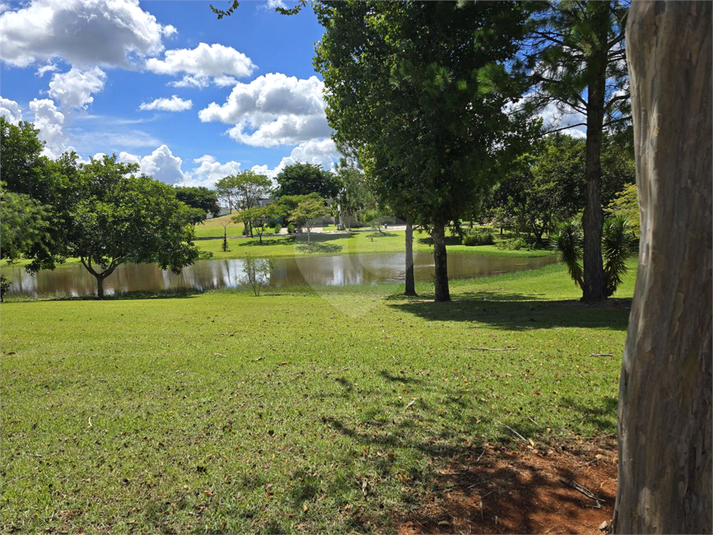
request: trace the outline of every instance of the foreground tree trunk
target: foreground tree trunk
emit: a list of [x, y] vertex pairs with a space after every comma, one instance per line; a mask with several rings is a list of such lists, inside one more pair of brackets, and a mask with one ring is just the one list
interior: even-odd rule
[[[605, 100], [606, 71], [608, 60], [608, 48], [604, 46], [594, 48], [587, 62], [590, 83], [588, 84], [586, 154], [586, 204], [583, 217], [584, 243], [583, 266], [584, 270], [583, 301], [591, 303], [606, 300], [607, 295], [602, 256], [602, 233], [604, 217], [601, 205], [601, 155]], [[609, 25], [609, 2], [595, 2], [591, 4], [594, 19], [592, 26], [597, 30], [599, 43], [606, 43]]]
[[103, 285], [104, 277], [101, 275], [95, 275], [95, 277], [97, 281], [97, 299], [101, 301], [104, 297], [104, 289]]
[[404, 295], [409, 296], [416, 296], [415, 285], [414, 267], [413, 248], [413, 228], [410, 222], [406, 222], [405, 241], [405, 265], [406, 269], [405, 276], [405, 290]]
[[445, 224], [440, 224], [436, 223], [433, 228], [432, 235], [434, 251], [435, 277], [435, 301], [440, 302], [446, 302], [451, 300], [449, 290], [449, 286], [447, 270], [447, 258], [445, 238]]
[[621, 375], [619, 406], [619, 483], [612, 529], [617, 533], [713, 533], [712, 422], [712, 353], [711, 338], [712, 304], [712, 218], [711, 184], [712, 166], [711, 49], [712, 3], [691, 1], [659, 2], [631, 2], [626, 42], [631, 82], [638, 188], [641, 213], [641, 238], [638, 275]]

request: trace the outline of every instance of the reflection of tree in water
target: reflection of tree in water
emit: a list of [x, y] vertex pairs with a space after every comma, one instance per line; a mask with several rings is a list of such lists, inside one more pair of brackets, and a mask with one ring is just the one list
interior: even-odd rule
[[[390, 254], [361, 254], [326, 256], [314, 255], [275, 259], [269, 277], [269, 286], [278, 287], [301, 285], [330, 285], [334, 286], [368, 284], [386, 281], [402, 281], [404, 276], [404, 253]], [[150, 292], [169, 290], [194, 290], [202, 291], [235, 286], [239, 284], [245, 261], [241, 259], [202, 260], [184, 269], [177, 275], [169, 271], [163, 271], [153, 264], [128, 264], [119, 266], [105, 282], [106, 294], [141, 291]], [[7, 266], [1, 271], [13, 281], [9, 295], [59, 295], [90, 296], [96, 293], [96, 281], [81, 265], [60, 266], [55, 271], [41, 271], [34, 276], [29, 274], [20, 266]], [[464, 254], [450, 256], [449, 273], [452, 278], [474, 277], [541, 267], [557, 261], [555, 255], [538, 258], [508, 258]], [[415, 254], [415, 274], [418, 281], [431, 281], [433, 276], [433, 261], [430, 253]]]

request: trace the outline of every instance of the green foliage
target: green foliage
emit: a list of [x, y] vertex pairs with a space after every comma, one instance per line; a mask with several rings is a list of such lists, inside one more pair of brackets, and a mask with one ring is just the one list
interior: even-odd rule
[[621, 283], [623, 275], [627, 273], [627, 267], [626, 262], [632, 251], [632, 247], [635, 242], [628, 220], [623, 215], [605, 220], [603, 230], [602, 249], [604, 264], [604, 271], [607, 287], [607, 291], [609, 296], [613, 294]]
[[205, 220], [207, 214], [211, 214], [214, 217], [218, 217], [220, 213], [220, 207], [218, 203], [217, 192], [204, 187], [198, 187], [178, 186], [174, 188], [178, 200], [193, 208], [201, 210], [202, 214], [201, 218], [194, 222], [198, 223]]
[[290, 222], [287, 226], [287, 230], [288, 234], [294, 234], [295, 232], [295, 224], [292, 222]]
[[584, 283], [584, 276], [581, 264], [583, 241], [583, 236], [581, 226], [579, 222], [575, 220], [571, 220], [561, 225], [558, 232], [554, 237], [554, 244], [557, 251], [559, 251], [561, 260], [566, 266], [569, 274], [577, 286], [582, 287]]
[[234, 209], [239, 209], [244, 210], [258, 205], [260, 199], [270, 194], [272, 183], [268, 177], [254, 172], [250, 170], [246, 170], [236, 174], [224, 177], [216, 182], [216, 189], [218, 197], [223, 201], [230, 211]]
[[348, 229], [364, 221], [363, 214], [368, 210], [373, 210], [377, 208], [376, 198], [367, 178], [363, 171], [356, 166], [351, 164], [346, 159], [342, 159], [336, 169], [336, 179], [339, 183], [341, 188], [337, 198], [340, 210], [340, 215], [343, 223]]
[[332, 173], [325, 171], [317, 164], [302, 163], [298, 162], [287, 166], [275, 177], [278, 184], [275, 194], [277, 197], [309, 195], [315, 193], [324, 198], [332, 198], [336, 197], [340, 189], [338, 181]]
[[262, 245], [262, 237], [269, 224], [275, 219], [281, 217], [284, 213], [282, 207], [276, 204], [269, 204], [263, 207], [255, 206], [242, 211], [232, 219], [236, 222], [243, 222], [247, 231], [248, 227], [258, 233], [259, 241]]
[[[337, 143], [358, 156], [368, 173], [373, 176], [378, 197], [399, 215], [420, 224], [444, 226], [469, 211], [482, 191], [478, 184], [495, 180], [493, 171], [505, 151], [511, 156], [522, 139], [523, 125], [513, 123], [502, 107], [510, 100], [519, 96], [513, 84], [503, 84], [486, 91], [480, 81], [487, 71], [496, 71], [516, 54], [527, 16], [523, 5], [514, 3], [392, 2], [324, 2], [315, 4], [315, 11], [326, 32], [317, 48], [316, 67], [325, 80], [328, 120], [335, 130]], [[475, 29], [497, 27], [496, 32]]]
[[118, 162], [115, 156], [105, 156], [80, 167], [80, 180], [73, 186], [75, 202], [70, 208], [66, 241], [64, 245], [66, 256], [78, 257], [89, 272], [96, 277], [99, 284], [99, 296], [102, 296], [101, 280], [111, 274], [118, 265], [128, 262], [138, 263], [151, 262], [177, 273], [184, 267], [198, 258], [198, 250], [193, 244], [194, 228], [192, 223], [196, 212], [177, 199], [174, 188], [145, 176], [136, 177], [131, 175], [137, 166]]
[[30, 255], [33, 248], [44, 242], [49, 224], [45, 210], [38, 201], [25, 194], [11, 192], [6, 190], [3, 182], [0, 186], [0, 259], [14, 261], [25, 255]]
[[268, 258], [257, 258], [247, 255], [243, 261], [243, 271], [245, 280], [252, 290], [255, 297], [260, 295], [262, 287], [269, 284], [270, 276], [274, 266], [273, 260]]
[[488, 231], [480, 230], [482, 231], [472, 231], [464, 235], [462, 239], [462, 244], [466, 246], [472, 246], [493, 245], [495, 242], [494, 236], [492, 232]]
[[499, 246], [501, 249], [511, 251], [532, 250], [532, 245], [528, 241], [521, 237], [517, 237], [512, 239], [501, 242]]
[[311, 244], [311, 235], [310, 233], [314, 220], [327, 216], [330, 212], [323, 198], [315, 193], [310, 195], [302, 196], [297, 205], [289, 214], [289, 219], [299, 227], [306, 227], [308, 236], [308, 244]]
[[[613, 295], [627, 271], [626, 261], [631, 254], [633, 245], [635, 241], [628, 222], [624, 216], [606, 219], [603, 228], [602, 246], [604, 271], [607, 292], [607, 296]], [[577, 221], [573, 220], [562, 225], [554, 239], [555, 247], [559, 252], [562, 261], [567, 267], [569, 273], [575, 284], [581, 288], [584, 283], [584, 275], [581, 264], [583, 243], [583, 236], [581, 226]]]
[[637, 188], [636, 184], [629, 184], [615, 196], [614, 200], [608, 205], [607, 210], [612, 216], [625, 218], [634, 236], [640, 236], [640, 217]]

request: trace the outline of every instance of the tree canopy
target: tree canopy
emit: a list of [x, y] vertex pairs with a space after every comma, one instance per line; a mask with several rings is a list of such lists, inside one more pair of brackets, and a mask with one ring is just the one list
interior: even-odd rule
[[339, 192], [339, 185], [333, 174], [328, 171], [323, 170], [321, 166], [314, 164], [298, 162], [287, 166], [275, 177], [278, 184], [275, 194], [277, 197], [297, 195], [308, 195], [315, 192], [324, 198], [335, 198]]

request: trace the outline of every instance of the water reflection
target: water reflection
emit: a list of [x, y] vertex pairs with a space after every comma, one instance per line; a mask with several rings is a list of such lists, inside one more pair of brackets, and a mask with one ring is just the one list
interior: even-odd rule
[[[404, 253], [332, 256], [310, 256], [275, 259], [269, 278], [269, 286], [278, 287], [293, 285], [334, 285], [373, 284], [386, 281], [403, 281], [405, 257]], [[246, 283], [244, 271], [245, 262], [241, 259], [204, 260], [186, 268], [178, 275], [162, 270], [151, 264], [134, 264], [122, 265], [104, 282], [105, 294], [110, 295], [116, 292], [169, 290], [174, 289], [194, 289], [202, 291], [242, 285]], [[20, 267], [8, 266], [2, 268], [2, 273], [12, 280], [9, 294], [33, 296], [51, 294], [76, 296], [91, 295], [96, 292], [96, 280], [80, 265], [61, 266], [53, 271], [43, 271], [33, 276]], [[451, 254], [448, 259], [449, 276], [454, 279], [475, 277], [538, 268], [558, 261], [554, 256], [535, 258], [517, 258], [456, 254]], [[434, 272], [433, 257], [427, 253], [417, 253], [415, 257], [415, 276], [417, 281], [431, 280]]]

